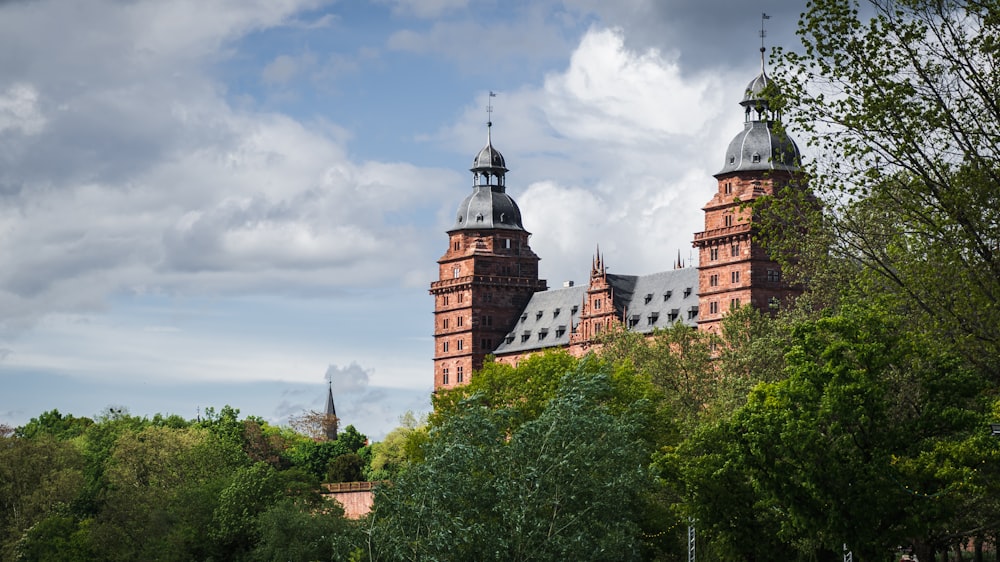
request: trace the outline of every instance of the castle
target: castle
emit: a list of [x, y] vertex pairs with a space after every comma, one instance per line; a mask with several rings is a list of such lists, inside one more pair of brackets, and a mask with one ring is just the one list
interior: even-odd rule
[[567, 348], [573, 355], [583, 355], [601, 332], [615, 324], [645, 334], [678, 322], [716, 333], [727, 310], [747, 303], [760, 310], [775, 310], [801, 291], [783, 280], [780, 268], [754, 240], [755, 224], [749, 203], [761, 197], [776, 194], [798, 176], [800, 157], [798, 147], [780, 128], [780, 113], [769, 106], [764, 90], [774, 88], [765, 71], [763, 46], [761, 50], [761, 72], [747, 86], [740, 104], [745, 110], [745, 126], [728, 145], [722, 170], [715, 175], [718, 190], [704, 208], [705, 230], [694, 234], [693, 245], [698, 251], [698, 268], [685, 268], [679, 259], [672, 270], [646, 275], [609, 274], [599, 249], [591, 264], [589, 284], [551, 289], [538, 276], [539, 257], [531, 249], [518, 206], [506, 191], [505, 175], [508, 170], [503, 156], [492, 145], [489, 122], [487, 144], [473, 160], [473, 190], [458, 207], [455, 223], [448, 232], [449, 246], [439, 262], [439, 278], [429, 287], [434, 299], [434, 390], [466, 384], [488, 355], [508, 364], [549, 347]]

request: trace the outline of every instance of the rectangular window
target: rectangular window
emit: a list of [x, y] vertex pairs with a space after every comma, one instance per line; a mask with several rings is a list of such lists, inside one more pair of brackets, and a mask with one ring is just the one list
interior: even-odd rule
[[458, 293], [457, 297], [457, 301], [461, 304], [464, 300], [464, 293]]
[[459, 267], [455, 267], [454, 269], [453, 267], [453, 278], [459, 278], [460, 276], [460, 271], [461, 271]]
[[719, 276], [716, 274], [714, 274], [710, 276], [710, 281], [709, 285], [713, 287], [718, 286], [719, 282]]
[[733, 298], [735, 299], [731, 299], [730, 306], [731, 309], [734, 309], [740, 307], [740, 299], [738, 298]]
[[711, 302], [710, 303], [710, 314], [718, 314], [719, 310], [718, 303], [717, 301], [713, 301]]
[[484, 315], [482, 318], [482, 323], [484, 327], [491, 327], [492, 325], [492, 317], [489, 315]]
[[462, 316], [458, 316], [456, 319], [456, 323], [457, 327], [462, 327], [464, 324], [464, 317]]
[[457, 251], [460, 249], [460, 242], [456, 240], [453, 244], [453, 248], [456, 252]]
[[731, 274], [731, 283], [735, 284], [740, 282], [740, 272], [738, 271], [732, 271]]
[[597, 310], [601, 309], [601, 299], [595, 299], [594, 302], [594, 309]]
[[463, 350], [463, 346], [464, 340], [460, 339], [456, 341], [456, 349], [459, 351]]
[[709, 255], [710, 260], [714, 261], [719, 259], [719, 249], [716, 247], [712, 247], [714, 248], [710, 248], [710, 257]]
[[730, 214], [726, 214], [724, 218], [724, 222], [726, 227], [731, 227], [733, 224], [733, 216]]
[[443, 352], [447, 353], [449, 350], [449, 343], [448, 341], [444, 341], [443, 343], [442, 341], [442, 352]]
[[443, 306], [447, 306], [449, 303], [449, 299], [448, 295], [444, 295], [442, 298], [442, 304]]
[[731, 182], [726, 182], [724, 185], [724, 190], [725, 194], [731, 194], [732, 192], [732, 187]]
[[733, 243], [731, 246], [731, 255], [732, 257], [736, 257], [740, 255], [740, 248], [739, 243]]
[[448, 385], [449, 383], [449, 369], [447, 368], [443, 368], [442, 371], [442, 384], [444, 385]]
[[461, 384], [464, 380], [464, 367], [459, 365], [456, 369], [456, 382]]
[[446, 330], [449, 329], [449, 320], [448, 318], [444, 318], [442, 322], [442, 328]]
[[492, 341], [490, 338], [483, 338], [481, 341], [482, 350], [485, 351], [491, 351], [493, 350], [493, 346]]
[[775, 270], [769, 269], [767, 272], [767, 281], [772, 283], [776, 283], [780, 282], [781, 275], [779, 270]]

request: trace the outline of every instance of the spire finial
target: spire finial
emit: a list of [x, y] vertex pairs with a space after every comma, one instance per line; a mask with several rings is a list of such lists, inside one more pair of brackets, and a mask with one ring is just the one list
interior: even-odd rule
[[488, 95], [488, 104], [487, 109], [488, 119], [487, 123], [488, 129], [488, 144], [491, 144], [492, 113], [493, 111], [492, 101], [490, 98], [496, 97], [496, 93], [491, 90]]
[[770, 16], [765, 13], [762, 13], [761, 22], [761, 29], [759, 33], [761, 40], [761, 45], [760, 49], [761, 57], [761, 72], [764, 73], [765, 69], [765, 55], [764, 57], [766, 51], [764, 42], [765, 36], [766, 38], [765, 20], [770, 19]]

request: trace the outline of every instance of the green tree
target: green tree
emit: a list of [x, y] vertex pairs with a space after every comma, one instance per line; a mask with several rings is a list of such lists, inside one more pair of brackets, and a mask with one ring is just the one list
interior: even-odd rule
[[[910, 332], [898, 317], [877, 312], [871, 304], [865, 309], [850, 306], [841, 314], [796, 323], [786, 358], [785, 379], [759, 385], [733, 416], [703, 428], [680, 449], [676, 461], [682, 464], [692, 513], [728, 550], [728, 554], [753, 559], [766, 559], [762, 544], [771, 552], [795, 550], [799, 559], [834, 557], [846, 542], [860, 560], [876, 560], [899, 543], [922, 546], [921, 558], [930, 559], [930, 549], [976, 534], [983, 521], [998, 521], [993, 498], [998, 488], [982, 469], [996, 458], [997, 446], [985, 441], [987, 414], [982, 398], [984, 381], [947, 352], [928, 345], [920, 335]], [[720, 481], [733, 492], [727, 496], [719, 489]], [[760, 534], [764, 541], [747, 541], [754, 534]]]
[[375, 558], [393, 560], [435, 559], [440, 560], [570, 560], [639, 559], [641, 551], [639, 519], [641, 492], [653, 484], [647, 469], [651, 446], [643, 440], [640, 429], [647, 423], [642, 403], [622, 410], [616, 409], [609, 371], [595, 373], [583, 365], [564, 377], [556, 392], [536, 418], [520, 424], [511, 432], [509, 418], [522, 416], [516, 405], [493, 406], [477, 395], [461, 403], [462, 407], [432, 429], [425, 460], [406, 471], [391, 485], [377, 488], [371, 528]]
[[826, 203], [825, 230], [833, 235], [828, 250], [848, 263], [859, 264], [867, 277], [867, 295], [887, 293], [897, 298], [895, 306], [940, 340], [956, 346], [967, 360], [978, 364], [996, 382], [1000, 382], [1000, 248], [1000, 109], [995, 92], [1000, 91], [1000, 6], [993, 0], [869, 0], [862, 12], [856, 3], [842, 0], [812, 0], [798, 23], [804, 50], [782, 54], [778, 74], [790, 123], [805, 131], [816, 158], [806, 164], [811, 185]]
[[[81, 492], [84, 484], [84, 457], [74, 445], [65, 441], [59, 441], [46, 432], [40, 432], [30, 439], [15, 437], [0, 437], [0, 556], [7, 560], [14, 558], [14, 549], [25, 532], [49, 518], [64, 515]], [[56, 520], [44, 525], [55, 526]]]
[[412, 412], [406, 412], [400, 419], [400, 426], [390, 431], [382, 441], [373, 444], [371, 448], [371, 458], [366, 475], [367, 480], [391, 480], [404, 470], [411, 463], [423, 460], [422, 447], [426, 443], [428, 434], [426, 420], [420, 423]]
[[343, 510], [334, 502], [326, 500], [308, 501], [301, 498], [286, 498], [276, 504], [258, 518], [257, 530], [260, 540], [248, 559], [257, 562], [310, 562], [318, 560], [341, 561], [355, 560], [351, 556], [359, 549], [360, 539], [358, 528], [343, 517]]

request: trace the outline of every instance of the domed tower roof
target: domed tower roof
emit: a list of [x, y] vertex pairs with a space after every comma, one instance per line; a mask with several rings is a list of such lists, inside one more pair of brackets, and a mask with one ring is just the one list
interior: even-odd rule
[[724, 167], [716, 176], [732, 172], [781, 170], [792, 172], [799, 171], [800, 153], [796, 144], [785, 132], [780, 123], [780, 113], [770, 108], [768, 98], [779, 93], [777, 87], [767, 75], [764, 66], [764, 48], [761, 47], [761, 72], [746, 87], [740, 105], [745, 108], [745, 127], [731, 142], [726, 152]]
[[505, 175], [508, 170], [505, 165], [505, 160], [501, 153], [493, 147], [491, 137], [492, 122], [488, 122], [488, 143], [476, 156], [473, 161], [473, 166], [470, 170], [474, 176], [473, 192], [463, 200], [458, 209], [455, 223], [451, 230], [472, 229], [497, 229], [524, 230], [521, 220], [521, 213], [515, 201], [505, 192]]

